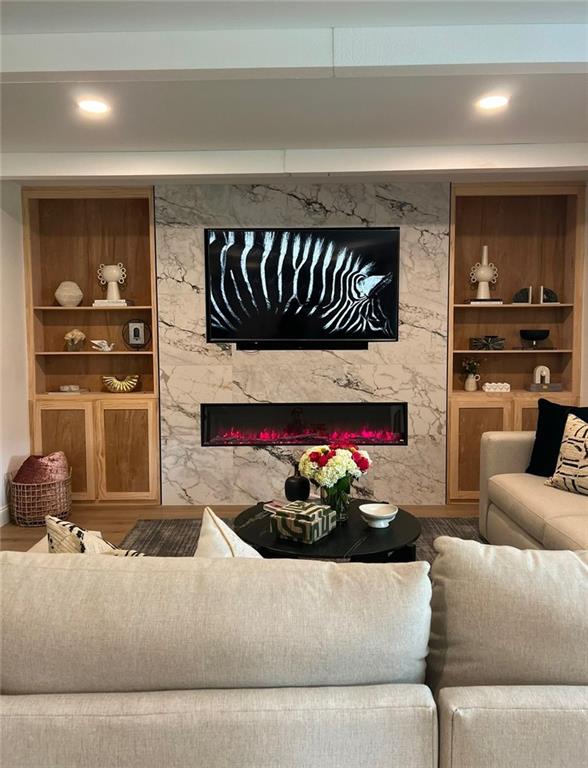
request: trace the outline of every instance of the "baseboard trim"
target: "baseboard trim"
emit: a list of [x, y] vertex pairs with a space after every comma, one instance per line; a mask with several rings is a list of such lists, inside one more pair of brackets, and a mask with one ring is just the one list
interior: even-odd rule
[[0, 527], [5, 525], [9, 523], [9, 508], [7, 504], [0, 507]]

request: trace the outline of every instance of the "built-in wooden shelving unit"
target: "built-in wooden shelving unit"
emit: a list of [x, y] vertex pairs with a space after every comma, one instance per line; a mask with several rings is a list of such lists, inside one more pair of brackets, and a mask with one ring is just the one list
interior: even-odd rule
[[[543, 396], [560, 402], [576, 403], [580, 392], [582, 292], [582, 274], [584, 263], [584, 228], [585, 184], [554, 184], [514, 183], [510, 184], [461, 184], [453, 186], [450, 251], [450, 296], [448, 380], [448, 501], [475, 500], [479, 494], [479, 440], [485, 430], [535, 429], [538, 398]], [[491, 293], [503, 300], [504, 304], [480, 305], [466, 303], [475, 296], [476, 286], [470, 282], [470, 268], [481, 259], [482, 245], [488, 245], [490, 261], [498, 267], [498, 282]], [[462, 362], [471, 357], [480, 360], [480, 386], [486, 382], [508, 382], [511, 386], [510, 393], [465, 392]], [[542, 285], [555, 291], [561, 304], [513, 304], [514, 293], [530, 284], [536, 297]], [[548, 365], [553, 382], [562, 384], [561, 392], [535, 393], [528, 390], [536, 365]], [[550, 329], [549, 338], [540, 349], [522, 348], [520, 329]], [[470, 338], [497, 334], [505, 339], [505, 349], [488, 351], [470, 349]]]
[[[73, 468], [72, 486], [74, 498], [94, 501], [159, 500], [159, 462], [156, 286], [152, 188], [27, 188], [23, 192], [27, 278], [29, 377], [32, 443], [36, 452], [64, 450]], [[93, 307], [92, 302], [106, 295], [96, 276], [99, 265], [123, 262], [128, 274], [121, 292], [130, 305], [118, 307]], [[141, 320], [151, 327], [152, 339], [148, 346], [139, 350], [128, 348], [123, 339], [123, 327], [128, 320]], [[78, 284], [84, 294], [78, 307], [60, 307], [53, 296], [59, 284], [67, 279]], [[116, 394], [106, 391], [101, 377], [132, 375], [140, 375], [138, 390], [127, 394]], [[67, 351], [63, 335], [76, 327], [87, 336], [82, 351]], [[90, 339], [104, 339], [115, 344], [111, 353], [92, 350]], [[58, 394], [60, 385], [77, 384], [84, 391], [75, 395]]]

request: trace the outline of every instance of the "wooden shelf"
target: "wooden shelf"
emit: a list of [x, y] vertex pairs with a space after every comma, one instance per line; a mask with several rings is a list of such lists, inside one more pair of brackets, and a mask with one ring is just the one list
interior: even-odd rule
[[544, 397], [549, 398], [553, 396], [570, 396], [573, 394], [567, 390], [538, 392], [525, 389], [512, 389], [507, 392], [486, 392], [481, 389], [474, 392], [469, 392], [462, 389], [454, 389], [451, 394], [460, 399], [468, 399], [497, 398], [510, 399], [517, 398], [521, 399], [538, 398]]
[[126, 393], [113, 393], [102, 390], [98, 391], [93, 390], [88, 392], [77, 394], [62, 394], [58, 392], [49, 392], [37, 394], [35, 399], [39, 401], [53, 401], [57, 400], [62, 401], [86, 401], [108, 399], [136, 399], [140, 400], [157, 399], [157, 395], [152, 391], [145, 391], [143, 390]]
[[541, 354], [570, 354], [574, 351], [571, 349], [560, 349], [538, 348], [536, 349], [514, 349], [492, 350], [454, 350], [453, 354], [460, 354], [485, 355], [489, 354], [493, 355], [498, 354], [532, 354], [536, 355]]
[[63, 311], [67, 312], [76, 311], [105, 311], [110, 312], [140, 310], [152, 310], [152, 305], [133, 305], [131, 306], [79, 306], [73, 307], [51, 306], [34, 306], [33, 309], [43, 311]]
[[460, 303], [453, 305], [455, 309], [487, 310], [488, 309], [496, 310], [509, 309], [550, 309], [571, 308], [575, 307], [573, 303], [550, 303], [538, 304], [515, 303], [493, 304], [478, 304]]
[[146, 351], [142, 350], [134, 351], [122, 351], [111, 351], [107, 352], [95, 351], [80, 351], [76, 352], [62, 351], [42, 351], [34, 353], [37, 356], [65, 356], [74, 357], [89, 356], [124, 355], [128, 356], [147, 355], [153, 355], [153, 351]]
[[[448, 416], [447, 439], [448, 502], [473, 501], [479, 497], [480, 446], [483, 433], [499, 430], [535, 430], [539, 399], [546, 398], [567, 405], [577, 404], [580, 390], [582, 339], [582, 268], [584, 257], [585, 184], [512, 183], [454, 184], [451, 192], [448, 357]], [[470, 303], [477, 294], [470, 278], [472, 265], [480, 261], [483, 245], [488, 247], [489, 259], [498, 269], [497, 283], [491, 296], [504, 299], [505, 303]], [[560, 303], [521, 303], [512, 301], [518, 290], [533, 286], [533, 296], [538, 302], [540, 285], [553, 290], [560, 299]], [[526, 388], [533, 382], [536, 368], [544, 365], [549, 368], [551, 381], [564, 387], [561, 391], [533, 392]], [[479, 363], [479, 390], [470, 393], [463, 390], [465, 378], [462, 363], [469, 358]], [[533, 348], [521, 339], [521, 330], [550, 331], [547, 345]], [[503, 338], [504, 349], [469, 349], [473, 340], [488, 335]], [[512, 389], [508, 392], [483, 392], [482, 384], [505, 381]]]

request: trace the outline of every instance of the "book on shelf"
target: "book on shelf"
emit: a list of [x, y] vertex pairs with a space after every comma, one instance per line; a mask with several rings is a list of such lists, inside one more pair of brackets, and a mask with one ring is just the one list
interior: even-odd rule
[[128, 306], [129, 302], [124, 299], [111, 300], [105, 299], [95, 299], [92, 306], [97, 307], [122, 306]]

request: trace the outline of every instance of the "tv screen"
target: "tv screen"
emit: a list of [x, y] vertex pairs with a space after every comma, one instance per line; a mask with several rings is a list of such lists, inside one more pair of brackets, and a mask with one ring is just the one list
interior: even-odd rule
[[207, 340], [211, 342], [343, 342], [396, 341], [398, 336], [399, 227], [389, 228], [288, 229], [206, 229], [205, 236], [207, 321]]

